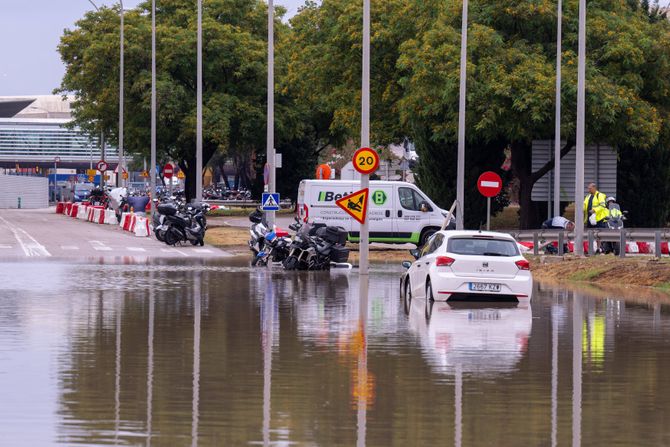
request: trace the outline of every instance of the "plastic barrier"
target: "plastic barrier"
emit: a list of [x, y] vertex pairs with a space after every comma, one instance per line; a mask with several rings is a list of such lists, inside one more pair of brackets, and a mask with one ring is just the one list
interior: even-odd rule
[[82, 220], [86, 220], [88, 215], [88, 207], [86, 206], [80, 206], [78, 209], [77, 215], [76, 218]]
[[65, 203], [63, 202], [58, 202], [56, 206], [56, 214], [63, 214], [65, 209]]
[[146, 237], [151, 235], [151, 227], [148, 219], [142, 216], [138, 216], [134, 213], [123, 213], [120, 225], [124, 231], [128, 231], [133, 233], [139, 237]]
[[113, 225], [119, 224], [118, 223], [117, 218], [114, 210], [113, 210], [108, 209], [104, 210], [104, 224]]

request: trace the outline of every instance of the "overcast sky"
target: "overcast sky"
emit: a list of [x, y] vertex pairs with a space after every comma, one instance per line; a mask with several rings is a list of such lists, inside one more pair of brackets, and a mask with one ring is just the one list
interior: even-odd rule
[[[61, 35], [65, 28], [73, 28], [75, 21], [82, 17], [86, 11], [93, 8], [88, 0], [0, 0], [0, 96], [51, 94], [53, 89], [59, 86], [64, 72], [64, 67], [56, 50]], [[289, 17], [295, 14], [299, 6], [304, 4], [304, 0], [275, 0], [275, 4], [285, 6], [288, 10]], [[125, 0], [123, 5], [127, 8], [135, 7], [141, 0]], [[93, 0], [98, 6], [115, 4], [114, 0]]]
[[[64, 70], [56, 49], [64, 28], [73, 28], [75, 21], [83, 16], [86, 11], [92, 8], [88, 0], [0, 0], [0, 96], [21, 95], [51, 94], [52, 90], [59, 86]], [[295, 14], [299, 6], [304, 4], [304, 0], [275, 0], [275, 4], [287, 6], [289, 17]], [[126, 8], [135, 7], [141, 0], [125, 0]], [[116, 3], [112, 0], [93, 0], [97, 5]], [[670, 0], [661, 0], [661, 4], [667, 5]]]

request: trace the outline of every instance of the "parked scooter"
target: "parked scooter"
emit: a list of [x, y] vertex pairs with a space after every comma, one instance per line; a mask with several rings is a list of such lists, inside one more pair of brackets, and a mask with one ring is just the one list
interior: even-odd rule
[[165, 243], [169, 245], [175, 245], [178, 243], [187, 241], [194, 245], [204, 245], [204, 238], [207, 226], [205, 215], [210, 208], [208, 204], [188, 204], [182, 212], [176, 203], [172, 202], [160, 203], [157, 208], [158, 213], [165, 216], [163, 224], [155, 228], [155, 233], [161, 232]]
[[250, 228], [250, 239], [248, 243], [253, 255], [252, 262], [252, 266], [266, 266], [269, 261], [280, 263], [286, 259], [292, 241], [287, 233], [277, 228], [270, 229], [261, 210], [259, 208], [248, 216], [252, 224]]
[[352, 268], [348, 263], [349, 249], [345, 247], [348, 234], [346, 230], [340, 227], [303, 223], [296, 216], [296, 222], [289, 227], [296, 232], [290, 247], [290, 252], [283, 264], [284, 268], [288, 270], [327, 270], [332, 267], [341, 268]]

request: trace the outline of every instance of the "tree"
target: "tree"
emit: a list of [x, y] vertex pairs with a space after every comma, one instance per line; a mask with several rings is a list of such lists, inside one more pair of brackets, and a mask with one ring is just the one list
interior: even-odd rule
[[[265, 147], [266, 111], [267, 4], [259, 1], [241, 0], [209, 0], [203, 6], [203, 166], [217, 150], [235, 154], [249, 163], [255, 151]], [[161, 0], [157, 10], [157, 147], [159, 160], [174, 159], [186, 174], [186, 192], [189, 199], [195, 196], [195, 170], [196, 48], [196, 3], [188, 0]], [[76, 23], [75, 29], [65, 31], [58, 49], [67, 68], [59, 92], [75, 94], [73, 124], [92, 131], [104, 130], [113, 142], [117, 142], [119, 25], [118, 8], [102, 8], [98, 11], [88, 13]], [[125, 15], [125, 144], [127, 152], [147, 156], [150, 149], [150, 96], [151, 84], [150, 61], [150, 2], [145, 2]], [[288, 28], [280, 20], [284, 10], [277, 7], [275, 25], [279, 40]], [[279, 102], [277, 109], [277, 128], [281, 132], [285, 103]]]

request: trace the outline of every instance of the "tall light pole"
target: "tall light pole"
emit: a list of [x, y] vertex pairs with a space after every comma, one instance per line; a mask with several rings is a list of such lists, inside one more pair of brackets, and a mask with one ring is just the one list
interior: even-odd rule
[[156, 196], [156, 154], [156, 37], [155, 14], [155, 0], [152, 0], [151, 5], [151, 19], [152, 25], [151, 48], [151, 163], [150, 167], [151, 191], [151, 207], [152, 215], [155, 215], [156, 209], [155, 201], [153, 200]]
[[[361, 107], [361, 147], [369, 147], [370, 143], [370, 132], [369, 128], [370, 124], [370, 0], [363, 0], [363, 36], [362, 67], [362, 84]], [[369, 237], [369, 219], [365, 217], [365, 222], [360, 226], [359, 265], [359, 275], [364, 277], [360, 279], [361, 287], [361, 294], [363, 291], [363, 286], [367, 291], [368, 271]], [[361, 174], [361, 189], [365, 189], [369, 187], [369, 174]]]
[[562, 57], [562, 0], [558, 0], [557, 13], [557, 45], [556, 68], [556, 92], [555, 129], [554, 168], [554, 194], [553, 216], [560, 216], [560, 179], [561, 159], [560, 155], [561, 149], [561, 87], [562, 83], [561, 79]]
[[[273, 0], [268, 0], [268, 62], [267, 85], [267, 125], [266, 148], [266, 163], [268, 167], [269, 179], [264, 179], [268, 186], [270, 193], [276, 193], [276, 158], [274, 144], [274, 4]], [[274, 224], [275, 218], [275, 212], [270, 210], [267, 214], [267, 220], [270, 225]]]
[[197, 0], [197, 79], [196, 132], [196, 172], [195, 176], [196, 186], [196, 202], [202, 202], [202, 172], [203, 168], [202, 151], [202, 0]]
[[460, 60], [460, 76], [459, 99], [458, 145], [457, 162], [457, 211], [456, 228], [461, 231], [464, 227], [464, 194], [465, 152], [465, 124], [466, 102], [467, 51], [468, 9], [468, 0], [463, 0], [462, 13], [461, 47]]
[[123, 173], [125, 168], [124, 149], [124, 12], [123, 1], [119, 0], [120, 4], [120, 51], [119, 94], [119, 135], [118, 144], [119, 142], [118, 155], [119, 158], [118, 163], [119, 167], [117, 177], [117, 186], [125, 186], [126, 182], [123, 178]]
[[575, 198], [575, 254], [580, 255], [584, 254], [583, 242], [584, 224], [584, 217], [580, 205], [582, 202], [582, 196], [584, 192], [584, 181], [585, 119], [585, 63], [586, 59], [585, 54], [586, 50], [585, 46], [586, 36], [586, 0], [579, 0], [578, 59], [577, 114], [576, 137], [576, 161]]

